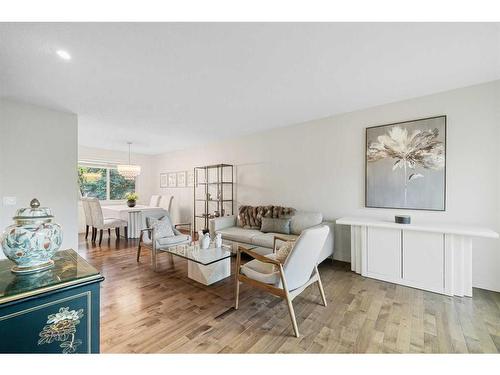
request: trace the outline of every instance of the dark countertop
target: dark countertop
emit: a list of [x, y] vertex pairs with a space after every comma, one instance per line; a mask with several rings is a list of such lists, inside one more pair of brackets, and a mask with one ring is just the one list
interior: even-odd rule
[[73, 285], [93, 280], [103, 279], [99, 272], [73, 250], [66, 250], [58, 251], [53, 258], [55, 264], [53, 268], [43, 271], [26, 275], [16, 275], [10, 270], [14, 263], [8, 259], [0, 260], [0, 305], [9, 302]]

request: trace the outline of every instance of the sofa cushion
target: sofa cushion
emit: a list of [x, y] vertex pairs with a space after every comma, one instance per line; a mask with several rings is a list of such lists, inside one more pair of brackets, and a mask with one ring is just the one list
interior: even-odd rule
[[296, 239], [298, 237], [295, 235], [286, 235], [279, 233], [260, 233], [260, 234], [253, 237], [251, 243], [255, 245], [272, 249], [274, 245], [274, 237], [276, 236], [286, 238], [290, 240]]
[[290, 218], [269, 218], [263, 217], [261, 220], [261, 226], [260, 230], [264, 233], [274, 232], [275, 233], [290, 234]]
[[291, 233], [295, 235], [300, 235], [302, 231], [308, 228], [318, 225], [322, 223], [323, 217], [321, 213], [317, 212], [298, 212], [293, 216], [291, 217], [291, 221], [290, 225]]
[[217, 231], [216, 233], [222, 233], [222, 240], [228, 240], [245, 243], [252, 243], [252, 238], [262, 233], [258, 230], [252, 229], [246, 229], [238, 227], [231, 227], [229, 228], [225, 228]]

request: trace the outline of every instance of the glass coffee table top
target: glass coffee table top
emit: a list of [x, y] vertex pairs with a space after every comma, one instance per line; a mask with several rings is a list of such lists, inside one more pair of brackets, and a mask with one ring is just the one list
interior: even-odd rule
[[165, 252], [178, 256], [197, 263], [203, 265], [209, 265], [225, 259], [230, 258], [232, 254], [230, 246], [222, 244], [222, 247], [218, 248], [211, 247], [207, 249], [201, 249], [198, 243], [190, 244], [179, 245], [164, 249], [158, 250]]

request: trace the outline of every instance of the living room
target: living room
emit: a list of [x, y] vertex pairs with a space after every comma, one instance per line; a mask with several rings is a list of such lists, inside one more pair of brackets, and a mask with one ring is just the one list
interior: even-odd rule
[[182, 353], [186, 354], [245, 353], [394, 353], [500, 353], [500, 152], [498, 148], [500, 113], [500, 24], [496, 22], [384, 22], [190, 23], [160, 22], [0, 22], [0, 106], [2, 133], [0, 144], [1, 247], [0, 302], [1, 353]]

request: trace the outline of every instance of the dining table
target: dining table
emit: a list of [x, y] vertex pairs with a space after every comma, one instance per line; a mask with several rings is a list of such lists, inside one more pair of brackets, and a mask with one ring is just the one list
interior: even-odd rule
[[117, 205], [110, 205], [102, 206], [102, 210], [104, 218], [112, 218], [124, 220], [128, 223], [128, 227], [127, 234], [128, 238], [139, 238], [141, 230], [147, 228], [146, 223], [146, 217], [150, 216], [158, 218], [164, 214], [168, 214], [167, 210], [160, 207], [156, 207], [144, 205], [136, 205], [132, 208], [125, 204], [119, 204]]

